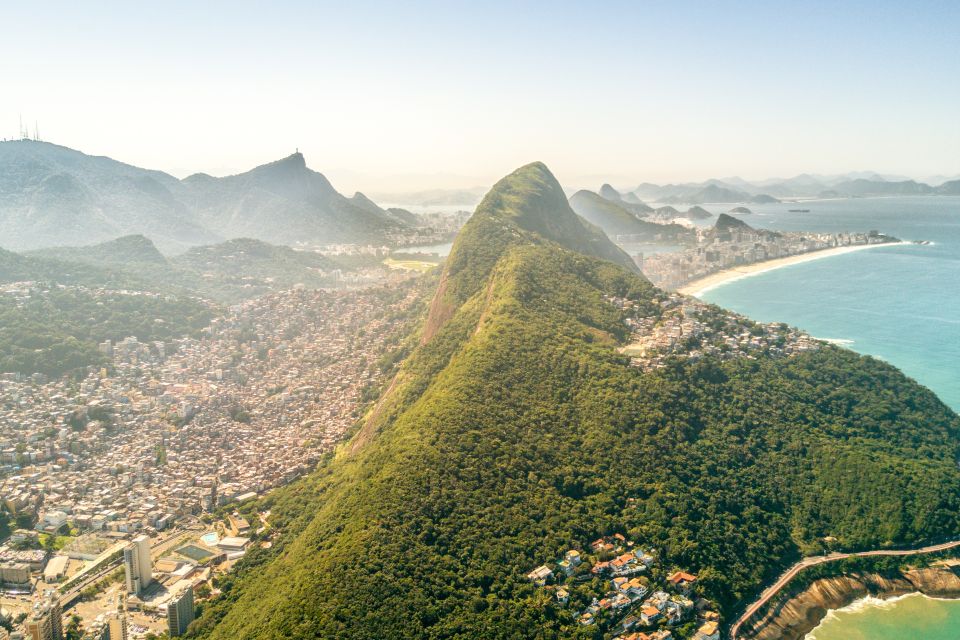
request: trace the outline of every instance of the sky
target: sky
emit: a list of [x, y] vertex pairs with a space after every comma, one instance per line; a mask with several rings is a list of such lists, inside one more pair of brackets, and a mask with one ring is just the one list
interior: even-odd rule
[[310, 167], [327, 174], [340, 190], [394, 191], [483, 185], [532, 160], [544, 160], [565, 185], [663, 183], [739, 175], [748, 179], [867, 170], [918, 177], [960, 174], [960, 2], [775, 2], [546, 2], [514, 0], [510, 2], [322, 2], [32, 2], [0, 3], [0, 138], [16, 136], [20, 117], [45, 140], [181, 176], [198, 171], [224, 176], [301, 151]]

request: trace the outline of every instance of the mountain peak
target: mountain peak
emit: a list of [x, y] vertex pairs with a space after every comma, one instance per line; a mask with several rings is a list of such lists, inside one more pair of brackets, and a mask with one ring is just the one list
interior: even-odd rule
[[609, 184], [605, 182], [601, 187], [599, 191], [599, 195], [604, 198], [608, 200], [615, 201], [621, 201], [622, 197], [620, 193]]
[[542, 162], [533, 162], [517, 169], [497, 182], [485, 196], [457, 237], [446, 261], [440, 285], [431, 305], [426, 329], [422, 337], [424, 342], [429, 341], [460, 305], [480, 289], [500, 259], [515, 247], [554, 243], [570, 250], [616, 263], [636, 273], [638, 269], [630, 257], [607, 238], [603, 231], [584, 220], [573, 211], [559, 182]]
[[723, 231], [733, 229], [737, 229], [752, 230], [752, 227], [745, 222], [729, 215], [725, 213], [720, 213], [714, 226], [715, 230]]
[[298, 150], [293, 154], [284, 159], [284, 162], [287, 162], [291, 164], [295, 164], [302, 167], [306, 167], [305, 159], [302, 153]]
[[295, 169], [306, 169], [306, 163], [303, 154], [298, 151], [282, 159], [258, 167], [258, 169], [268, 167]]

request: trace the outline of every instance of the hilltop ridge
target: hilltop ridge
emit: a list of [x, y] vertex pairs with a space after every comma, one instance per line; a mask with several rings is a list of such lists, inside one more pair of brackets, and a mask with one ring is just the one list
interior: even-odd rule
[[[393, 637], [400, 638], [483, 637], [570, 637], [582, 629], [578, 615], [609, 587], [606, 579], [591, 577], [590, 541], [618, 533], [656, 550], [662, 568], [697, 574], [697, 594], [716, 603], [724, 617], [801, 552], [820, 551], [826, 535], [845, 547], [888, 546], [958, 532], [960, 420], [933, 395], [886, 364], [826, 345], [786, 355], [773, 337], [748, 358], [697, 352], [696, 340], [675, 343], [675, 355], [658, 368], [640, 366], [621, 351], [648, 327], [656, 333], [666, 319], [704, 314], [704, 327], [736, 327], [735, 341], [750, 350], [750, 337], [767, 329], [704, 304], [687, 314], [683, 299], [657, 290], [601, 235], [574, 215], [551, 173], [539, 162], [516, 170], [494, 186], [456, 241], [413, 350], [350, 441], [306, 478], [269, 496], [258, 508], [270, 511], [269, 545], [254, 545], [190, 632], [217, 640]], [[572, 548], [589, 557], [561, 603], [553, 585], [537, 586], [526, 575]], [[606, 611], [586, 635], [615, 630], [620, 618]]]
[[298, 152], [239, 174], [220, 178], [198, 173], [181, 180], [162, 172], [147, 170], [107, 158], [86, 155], [78, 151], [45, 142], [20, 140], [0, 143], [0, 241], [6, 249], [29, 250], [68, 245], [89, 245], [128, 235], [145, 235], [168, 254], [234, 237], [252, 237], [276, 244], [313, 243], [378, 243], [418, 226], [415, 216], [390, 213], [363, 196], [348, 198], [337, 192], [325, 176], [308, 168], [303, 154]]

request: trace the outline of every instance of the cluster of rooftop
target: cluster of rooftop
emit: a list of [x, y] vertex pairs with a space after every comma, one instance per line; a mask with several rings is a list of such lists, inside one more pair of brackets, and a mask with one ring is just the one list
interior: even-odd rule
[[669, 360], [679, 358], [694, 360], [711, 355], [720, 359], [755, 358], [759, 355], [781, 357], [819, 349], [822, 343], [801, 331], [781, 323], [759, 324], [745, 317], [679, 294], [662, 292], [653, 299], [658, 308], [655, 313], [650, 313], [635, 302], [622, 297], [607, 297], [609, 302], [625, 313], [624, 321], [631, 330], [630, 343], [621, 350], [630, 357], [633, 364], [646, 370], [662, 368]]
[[[419, 294], [409, 282], [397, 290], [321, 291], [292, 290], [269, 295], [232, 307], [224, 317], [214, 320], [199, 339], [185, 338], [169, 343], [142, 343], [135, 338], [100, 345], [113, 364], [82, 377], [41, 382], [9, 372], [0, 377], [0, 499], [22, 528], [32, 527], [44, 533], [76, 536], [74, 543], [92, 538], [99, 544], [85, 544], [72, 556], [92, 560], [114, 543], [136, 533], [157, 534], [181, 520], [233, 501], [244, 501], [313, 469], [320, 456], [338, 442], [357, 419], [365, 390], [379, 384], [383, 374], [375, 362], [401, 334], [405, 316]], [[29, 587], [29, 574], [42, 571], [48, 554], [33, 542], [24, 548], [0, 547], [0, 580]]]
[[657, 286], [669, 290], [677, 289], [692, 281], [725, 269], [832, 248], [888, 243], [894, 239], [873, 231], [865, 233], [825, 233], [773, 232], [749, 227], [735, 222], [727, 226], [697, 229], [698, 237], [696, 246], [676, 252], [662, 253], [637, 259], [645, 275]]
[[656, 550], [642, 547], [619, 533], [597, 539], [589, 544], [589, 554], [577, 549], [569, 549], [561, 560], [539, 566], [528, 573], [526, 578], [535, 584], [551, 591], [556, 602], [563, 607], [578, 605], [576, 619], [580, 626], [598, 626], [619, 640], [669, 640], [689, 637], [698, 640], [718, 640], [719, 615], [710, 602], [696, 595], [697, 577], [684, 571], [675, 571], [668, 575], [663, 572]]

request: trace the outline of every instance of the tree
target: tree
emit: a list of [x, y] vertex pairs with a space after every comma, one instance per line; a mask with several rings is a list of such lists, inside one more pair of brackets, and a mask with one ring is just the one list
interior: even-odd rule
[[81, 640], [83, 636], [82, 619], [79, 615], [74, 614], [71, 617], [65, 629], [65, 636], [66, 640]]

